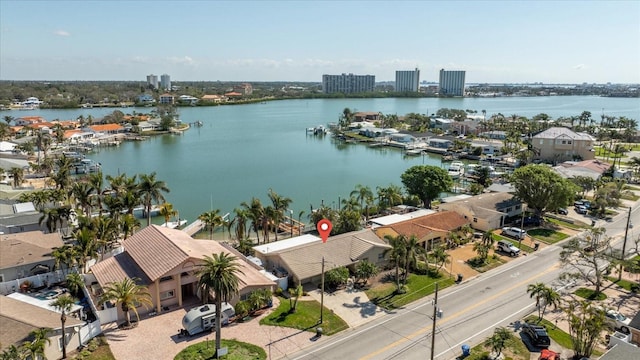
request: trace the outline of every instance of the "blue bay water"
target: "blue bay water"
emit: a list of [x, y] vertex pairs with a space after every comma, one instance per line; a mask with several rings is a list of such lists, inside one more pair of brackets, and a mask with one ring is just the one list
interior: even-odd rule
[[[117, 148], [103, 148], [87, 157], [102, 163], [104, 174], [116, 175], [120, 173], [133, 174], [157, 172], [157, 178], [166, 182], [171, 191], [166, 197], [180, 213], [180, 217], [192, 221], [200, 214], [211, 209], [220, 209], [223, 215], [256, 197], [268, 204], [267, 193], [270, 189], [293, 200], [291, 208], [297, 218], [299, 211], [305, 210], [304, 221], [312, 206], [316, 209], [322, 202], [329, 206], [338, 206], [339, 199], [347, 197], [357, 184], [369, 186], [375, 191], [376, 186], [400, 185], [400, 176], [408, 167], [421, 164], [440, 165], [440, 158], [433, 156], [405, 157], [398, 149], [370, 148], [364, 145], [335, 143], [329, 136], [323, 137], [306, 136], [306, 128], [337, 121], [343, 109], [348, 107], [355, 111], [378, 111], [385, 114], [434, 113], [440, 108], [469, 109], [479, 111], [486, 110], [488, 118], [491, 114], [501, 113], [507, 116], [514, 114], [530, 117], [543, 112], [548, 114], [553, 118], [578, 115], [584, 111], [591, 111], [598, 123], [603, 109], [605, 114], [640, 119], [640, 101], [634, 99], [577, 96], [571, 97], [429, 99], [327, 99], [275, 101], [258, 104], [231, 106], [179, 108], [179, 112], [182, 122], [203, 121], [203, 127], [193, 127], [182, 135], [161, 135], [142, 142], [125, 142]], [[12, 116], [38, 115], [50, 120], [76, 119], [79, 115], [100, 117], [116, 109], [25, 110]], [[120, 109], [126, 113], [135, 109]]]

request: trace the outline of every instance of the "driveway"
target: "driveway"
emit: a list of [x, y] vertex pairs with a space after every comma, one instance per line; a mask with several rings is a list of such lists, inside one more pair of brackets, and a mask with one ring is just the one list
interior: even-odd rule
[[[193, 305], [151, 317], [143, 316], [137, 327], [130, 330], [119, 330], [114, 323], [103, 326], [103, 330], [115, 359], [124, 360], [134, 359], [147, 360], [171, 360], [183, 349], [191, 345], [207, 340], [211, 341], [214, 347], [215, 333], [206, 332], [192, 337], [178, 337], [178, 332], [181, 327], [182, 318]], [[311, 343], [311, 338], [316, 334], [290, 328], [270, 326], [260, 326], [258, 321], [276, 309], [279, 303], [278, 298], [274, 297], [274, 307], [264, 314], [245, 323], [235, 323], [222, 328], [222, 339], [233, 339], [257, 345], [266, 350], [268, 357], [276, 359], [299, 351]], [[327, 338], [323, 336], [319, 341]]]

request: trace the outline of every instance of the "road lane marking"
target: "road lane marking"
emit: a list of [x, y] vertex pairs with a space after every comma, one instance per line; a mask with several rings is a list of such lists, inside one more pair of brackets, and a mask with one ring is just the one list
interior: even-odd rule
[[[498, 297], [502, 296], [506, 293], [510, 292], [514, 289], [519, 287], [526, 283], [530, 283], [534, 279], [538, 278], [550, 272], [554, 271], [558, 268], [558, 264], [555, 264], [543, 272], [537, 274], [516, 284], [477, 303], [458, 312], [446, 317], [445, 319], [438, 322], [438, 324], [443, 324], [449, 322], [455, 318], [476, 308]], [[432, 328], [432, 324], [417, 330], [410, 334], [371, 353], [360, 358], [360, 360], [366, 360], [387, 351], [416, 337], [430, 331]]]

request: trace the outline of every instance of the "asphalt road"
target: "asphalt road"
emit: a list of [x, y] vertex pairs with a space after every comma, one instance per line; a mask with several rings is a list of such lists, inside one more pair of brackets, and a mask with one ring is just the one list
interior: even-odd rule
[[[557, 279], [562, 270], [558, 261], [560, 246], [550, 246], [538, 252], [515, 259], [507, 264], [462, 283], [441, 291], [438, 297], [438, 307], [444, 314], [437, 321], [435, 344], [435, 359], [453, 359], [460, 355], [462, 344], [475, 345], [490, 335], [497, 326], [517, 326], [517, 321], [535, 310], [535, 303], [526, 292], [526, 288], [530, 283], [540, 282], [551, 284], [557, 288], [563, 286]], [[363, 326], [322, 340], [298, 353], [289, 355], [286, 359], [306, 360], [313, 359], [376, 359], [428, 359], [431, 353], [431, 342], [433, 307], [433, 295]], [[609, 222], [601, 222], [596, 225], [606, 227], [608, 235], [614, 237], [613, 245], [621, 249], [626, 225], [627, 212], [623, 212]], [[632, 213], [632, 222], [640, 225], [640, 211], [636, 205]], [[633, 244], [632, 239], [638, 236], [633, 227], [629, 232], [628, 250]]]

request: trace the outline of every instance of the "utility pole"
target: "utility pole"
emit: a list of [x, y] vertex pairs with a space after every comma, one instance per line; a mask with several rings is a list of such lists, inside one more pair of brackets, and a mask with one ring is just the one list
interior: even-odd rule
[[618, 281], [620, 281], [622, 276], [623, 269], [624, 267], [622, 261], [624, 261], [625, 257], [626, 247], [627, 242], [628, 232], [630, 225], [630, 220], [632, 207], [629, 207], [627, 222], [625, 230], [625, 235], [624, 240], [621, 257], [620, 259], [621, 261], [618, 276]]
[[435, 295], [434, 300], [433, 319], [432, 332], [431, 343], [431, 351], [430, 360], [434, 360], [435, 346], [435, 341], [436, 323], [438, 308], [437, 304], [438, 296], [438, 284], [436, 281], [435, 286]]
[[321, 286], [321, 299], [320, 318], [320, 324], [324, 323], [323, 322], [323, 311], [324, 289], [325, 269], [325, 259], [323, 255], [322, 260], [322, 267]]

